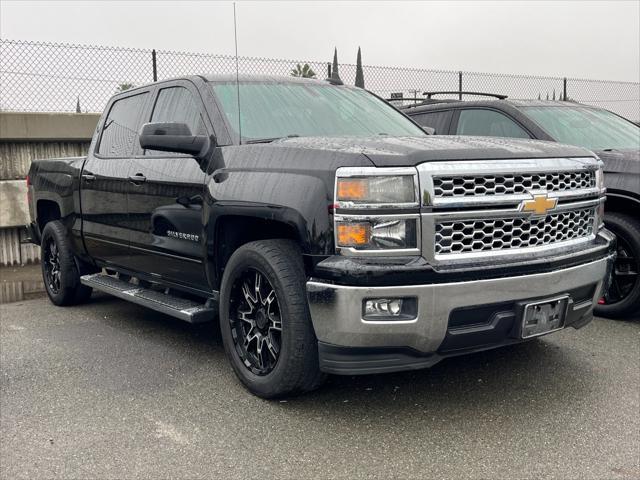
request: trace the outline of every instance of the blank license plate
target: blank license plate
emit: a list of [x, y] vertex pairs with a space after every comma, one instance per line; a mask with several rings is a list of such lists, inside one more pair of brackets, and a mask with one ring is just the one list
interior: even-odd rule
[[524, 306], [522, 323], [521, 336], [524, 339], [546, 334], [563, 328], [568, 301], [568, 297], [565, 296], [526, 304]]

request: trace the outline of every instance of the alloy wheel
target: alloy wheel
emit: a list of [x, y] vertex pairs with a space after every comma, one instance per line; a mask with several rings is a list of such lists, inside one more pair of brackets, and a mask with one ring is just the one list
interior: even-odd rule
[[230, 311], [229, 319], [234, 346], [246, 368], [256, 375], [267, 375], [275, 368], [281, 351], [282, 339], [282, 327], [281, 314], [275, 290], [264, 274], [253, 268], [249, 268], [241, 274], [234, 283], [231, 294]]
[[44, 267], [45, 279], [48, 287], [53, 294], [57, 294], [60, 292], [61, 284], [61, 277], [59, 251], [58, 248], [53, 238], [50, 238], [47, 243], [45, 249]]

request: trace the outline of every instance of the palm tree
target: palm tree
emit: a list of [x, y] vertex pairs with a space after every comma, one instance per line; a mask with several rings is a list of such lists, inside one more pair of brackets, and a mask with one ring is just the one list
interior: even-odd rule
[[316, 78], [316, 74], [306, 62], [304, 65], [298, 64], [291, 70], [290, 74], [295, 77], [310, 78]]
[[135, 85], [131, 83], [124, 82], [124, 83], [119, 84], [116, 89], [116, 93], [120, 93], [135, 87]]

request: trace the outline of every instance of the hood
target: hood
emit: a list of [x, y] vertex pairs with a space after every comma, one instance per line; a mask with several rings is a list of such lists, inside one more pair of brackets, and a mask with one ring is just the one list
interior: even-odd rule
[[604, 172], [633, 174], [640, 175], [640, 149], [619, 150], [615, 149], [610, 150], [596, 151], [595, 152], [604, 163]]
[[274, 146], [340, 153], [359, 153], [369, 158], [374, 165], [379, 167], [412, 166], [429, 161], [540, 158], [567, 157], [594, 157], [593, 153], [583, 148], [544, 141], [488, 137], [447, 136], [405, 137], [392, 137], [381, 136], [377, 137], [300, 137], [283, 139], [269, 144]]

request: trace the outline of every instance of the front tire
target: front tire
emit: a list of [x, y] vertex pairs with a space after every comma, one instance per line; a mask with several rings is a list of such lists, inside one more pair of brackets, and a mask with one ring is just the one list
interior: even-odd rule
[[43, 278], [46, 291], [53, 304], [60, 306], [68, 306], [85, 302], [90, 297], [92, 289], [81, 284], [77, 265], [71, 249], [66, 227], [59, 221], [53, 221], [46, 224], [42, 234], [41, 247], [41, 262]]
[[640, 316], [640, 221], [630, 216], [614, 212], [605, 214], [605, 227], [617, 236], [617, 256], [614, 266], [611, 285], [595, 310], [595, 314], [603, 317], [618, 318], [629, 316]]
[[263, 240], [245, 244], [234, 253], [227, 263], [222, 281], [220, 300], [220, 326], [225, 351], [237, 376], [247, 389], [256, 395], [268, 399], [298, 394], [317, 388], [326, 377], [319, 371], [317, 343], [310, 316], [305, 289], [306, 278], [299, 248], [290, 240]]

